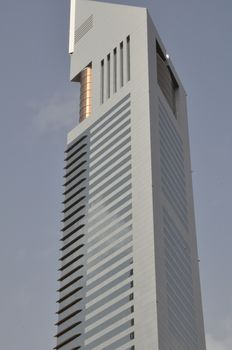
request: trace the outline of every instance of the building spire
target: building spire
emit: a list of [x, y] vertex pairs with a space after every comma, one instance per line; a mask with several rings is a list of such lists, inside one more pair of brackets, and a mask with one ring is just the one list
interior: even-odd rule
[[76, 9], [76, 0], [70, 0], [70, 21], [69, 38], [69, 52], [71, 55], [74, 51], [75, 33], [75, 27]]

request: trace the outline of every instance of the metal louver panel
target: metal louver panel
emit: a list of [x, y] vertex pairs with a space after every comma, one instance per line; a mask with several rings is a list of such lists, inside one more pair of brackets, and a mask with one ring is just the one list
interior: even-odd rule
[[59, 303], [57, 329], [57, 350], [86, 349], [113, 349], [117, 347], [133, 345], [134, 337], [134, 297], [133, 254], [132, 195], [131, 153], [131, 124], [130, 95], [128, 94], [97, 120], [81, 135], [76, 138], [68, 147], [66, 151], [65, 181], [62, 238], [61, 257], [59, 297], [57, 302]]

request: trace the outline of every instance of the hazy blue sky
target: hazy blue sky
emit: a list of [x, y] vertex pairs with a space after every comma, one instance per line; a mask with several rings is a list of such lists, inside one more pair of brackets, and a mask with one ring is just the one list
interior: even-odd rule
[[[69, 0], [0, 0], [0, 104], [1, 108], [0, 147], [1, 170], [0, 175], [0, 226], [1, 234], [0, 257], [0, 328], [1, 350], [47, 350], [54, 346], [56, 300], [59, 236], [61, 215], [63, 154], [67, 131], [77, 124], [78, 98], [78, 86], [69, 82], [68, 30]], [[187, 91], [195, 204], [204, 312], [208, 350], [232, 350], [232, 227], [231, 223], [232, 213], [232, 155], [232, 68], [232, 0], [134, 0], [123, 3], [148, 7], [159, 32]]]

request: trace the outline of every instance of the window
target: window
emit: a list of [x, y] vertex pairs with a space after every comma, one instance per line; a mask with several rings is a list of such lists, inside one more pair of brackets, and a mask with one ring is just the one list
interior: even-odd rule
[[101, 96], [100, 95], [101, 103], [102, 105], [104, 102], [104, 60], [102, 60], [101, 63], [101, 78], [100, 76], [101, 82], [101, 86], [100, 90]]
[[113, 80], [113, 83], [114, 93], [118, 92], [117, 91], [117, 48], [115, 48], [113, 52], [114, 62]]
[[124, 61], [123, 46], [123, 42], [121, 42], [120, 45], [120, 86], [123, 87], [124, 85], [124, 64], [123, 59]]
[[130, 36], [128, 36], [127, 39], [127, 81], [130, 81], [130, 75], [131, 77], [130, 68]]
[[107, 57], [107, 98], [110, 98], [110, 85], [111, 81], [110, 77], [111, 73], [110, 70], [111, 66], [110, 68], [111, 64], [110, 59], [110, 54], [108, 54]]

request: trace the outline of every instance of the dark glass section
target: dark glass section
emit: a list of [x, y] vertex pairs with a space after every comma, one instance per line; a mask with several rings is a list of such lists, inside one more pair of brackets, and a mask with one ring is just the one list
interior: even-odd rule
[[178, 88], [178, 85], [174, 76], [168, 64], [168, 62], [159, 45], [157, 41], [156, 44], [156, 48], [157, 70], [157, 77], [158, 83], [161, 89], [161, 90], [166, 98], [170, 107], [175, 115], [176, 115], [176, 92]]

